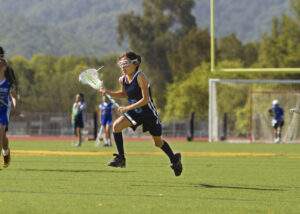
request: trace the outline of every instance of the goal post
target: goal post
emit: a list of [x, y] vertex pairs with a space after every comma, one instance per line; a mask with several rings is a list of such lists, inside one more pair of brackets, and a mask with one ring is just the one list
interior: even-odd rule
[[265, 143], [272, 142], [273, 132], [271, 124], [271, 118], [267, 110], [272, 107], [272, 99], [278, 99], [285, 112], [285, 123], [283, 131], [283, 140], [287, 143], [295, 143], [300, 142], [300, 115], [296, 113], [290, 113], [290, 108], [300, 108], [300, 80], [290, 79], [209, 79], [209, 142], [214, 142], [222, 140], [240, 142], [263, 142]]

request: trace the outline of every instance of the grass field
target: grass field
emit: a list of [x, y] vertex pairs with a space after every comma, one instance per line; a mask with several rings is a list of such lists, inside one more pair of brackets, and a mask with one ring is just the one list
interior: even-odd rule
[[196, 142], [192, 143], [180, 142], [174, 142], [170, 145], [177, 151], [182, 151], [184, 169], [182, 176], [175, 177], [169, 166], [168, 159], [150, 141], [144, 142], [131, 142], [125, 144], [127, 154], [127, 168], [123, 169], [108, 168], [106, 164], [116, 148], [95, 148], [93, 143], [88, 142], [80, 148], [74, 148], [68, 141], [34, 142], [18, 141], [11, 143], [12, 155], [12, 161], [9, 168], [0, 170], [0, 213], [119, 213], [156, 213], [184, 213], [188, 214], [199, 213], [300, 213], [300, 145], [235, 144], [225, 144], [219, 143], [213, 144]]

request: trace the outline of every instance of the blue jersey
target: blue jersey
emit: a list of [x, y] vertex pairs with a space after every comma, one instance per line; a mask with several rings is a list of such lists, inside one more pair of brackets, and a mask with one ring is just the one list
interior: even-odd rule
[[[138, 75], [141, 74], [141, 71], [137, 71], [134, 75], [131, 81], [129, 82], [125, 76], [122, 77], [122, 84], [128, 98], [128, 103], [131, 104], [135, 103], [142, 99], [143, 98], [142, 93], [142, 91], [138, 84]], [[135, 113], [146, 115], [151, 115], [153, 114], [157, 119], [159, 118], [158, 115], [156, 108], [152, 99], [150, 85], [148, 85], [149, 99], [149, 100], [148, 104], [143, 106], [139, 108], [134, 109]]]
[[99, 107], [101, 114], [101, 118], [112, 118], [112, 114], [113, 104], [111, 103], [104, 102], [100, 104]]
[[280, 107], [277, 105], [276, 105], [272, 107], [273, 119], [274, 120], [277, 122], [280, 122], [284, 120], [284, 110]]
[[9, 116], [11, 107], [11, 103], [10, 94], [11, 85], [8, 80], [4, 79], [5, 80], [0, 81], [0, 124], [5, 125], [7, 126], [9, 121]]
[[111, 103], [104, 102], [100, 104], [99, 107], [101, 114], [101, 125], [107, 126], [105, 125], [111, 125], [112, 123], [112, 113], [113, 103], [109, 102]]
[[113, 105], [110, 101], [110, 103], [104, 102], [100, 104], [99, 107], [101, 113], [101, 117], [110, 117], [111, 119], [112, 115], [112, 111]]

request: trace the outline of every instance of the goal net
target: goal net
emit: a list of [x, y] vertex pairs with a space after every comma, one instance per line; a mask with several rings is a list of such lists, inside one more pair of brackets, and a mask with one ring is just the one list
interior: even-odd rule
[[284, 124], [282, 132], [282, 142], [287, 143], [300, 143], [300, 114], [294, 113], [290, 113], [290, 109], [295, 108], [300, 108], [300, 80], [269, 80], [223, 79], [209, 79], [209, 141], [211, 142], [223, 140], [233, 142], [254, 142], [271, 143], [274, 139], [272, 123], [272, 117], [268, 111], [272, 106], [272, 101], [277, 99], [284, 112]]

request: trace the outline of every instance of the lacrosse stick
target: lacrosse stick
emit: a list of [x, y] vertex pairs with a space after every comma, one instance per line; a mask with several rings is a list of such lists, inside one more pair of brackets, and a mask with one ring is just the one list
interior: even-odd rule
[[[91, 87], [97, 90], [98, 90], [102, 87], [103, 83], [103, 81], [99, 79], [98, 71], [100, 71], [104, 66], [99, 67], [101, 68], [95, 69], [88, 69], [80, 73], [79, 78], [79, 82], [82, 82], [80, 83], [88, 85]], [[119, 107], [119, 105], [110, 95], [106, 94], [105, 95], [110, 101], [113, 104], [117, 107]], [[122, 114], [134, 125], [138, 124], [133, 120], [131, 116], [126, 113]]]

